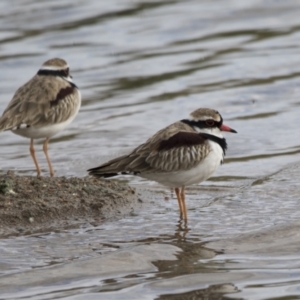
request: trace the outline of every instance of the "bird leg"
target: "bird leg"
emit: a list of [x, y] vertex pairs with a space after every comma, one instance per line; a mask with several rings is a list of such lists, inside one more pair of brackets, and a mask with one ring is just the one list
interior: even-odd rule
[[187, 220], [187, 211], [185, 201], [185, 187], [184, 185], [181, 189], [181, 198], [183, 213], [183, 219], [186, 220]]
[[38, 163], [35, 153], [34, 145], [34, 141], [35, 140], [31, 139], [30, 144], [30, 149], [29, 147], [30, 153], [31, 155], [35, 165], [37, 172], [37, 176], [39, 177], [41, 173], [41, 170]]
[[175, 191], [177, 198], [180, 211], [180, 218], [182, 218], [183, 214], [183, 210], [182, 206], [181, 195], [180, 190], [179, 188], [175, 188]]
[[54, 175], [54, 171], [52, 166], [51, 161], [48, 154], [48, 146], [49, 138], [46, 138], [46, 139], [43, 145], [43, 150], [45, 154], [48, 164], [50, 172], [50, 176], [53, 177]]

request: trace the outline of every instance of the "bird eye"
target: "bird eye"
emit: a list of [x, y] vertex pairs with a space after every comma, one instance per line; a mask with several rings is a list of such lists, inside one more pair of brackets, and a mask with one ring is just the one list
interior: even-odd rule
[[206, 125], [207, 125], [211, 127], [215, 125], [215, 122], [212, 120], [206, 120]]
[[64, 68], [63, 72], [66, 77], [69, 75], [69, 68], [65, 69]]

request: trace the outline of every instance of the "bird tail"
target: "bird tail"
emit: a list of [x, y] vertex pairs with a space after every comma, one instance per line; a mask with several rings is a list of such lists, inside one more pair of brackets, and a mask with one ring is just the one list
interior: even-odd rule
[[8, 130], [11, 130], [12, 126], [9, 126], [12, 124], [10, 124], [12, 120], [8, 120], [8, 118], [7, 118], [2, 115], [2, 118], [0, 115], [0, 132]]
[[128, 156], [126, 155], [119, 157], [111, 160], [106, 163], [94, 168], [88, 169], [87, 172], [92, 176], [105, 178], [112, 177], [118, 175], [124, 174], [124, 175], [132, 173], [130, 172], [125, 169], [126, 167], [124, 162]]
[[6, 128], [6, 126], [5, 121], [4, 123], [1, 117], [0, 118], [0, 132], [4, 131]]

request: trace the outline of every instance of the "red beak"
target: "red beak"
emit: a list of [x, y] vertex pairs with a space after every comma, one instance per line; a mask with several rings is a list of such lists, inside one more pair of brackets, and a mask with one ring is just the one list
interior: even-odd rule
[[224, 124], [222, 124], [220, 128], [221, 131], [226, 131], [234, 133], [237, 133], [237, 131]]

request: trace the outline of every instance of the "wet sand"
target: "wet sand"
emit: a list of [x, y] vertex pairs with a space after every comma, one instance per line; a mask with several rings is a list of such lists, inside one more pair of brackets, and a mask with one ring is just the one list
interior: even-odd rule
[[99, 223], [106, 219], [122, 215], [130, 212], [134, 206], [138, 205], [137, 194], [133, 188], [119, 181], [101, 180], [97, 178], [90, 177], [78, 178], [54, 177], [44, 177], [18, 176], [9, 171], [7, 174], [0, 176], [0, 236], [4, 236], [12, 234], [21, 234], [54, 229], [78, 226], [83, 223], [87, 222], [92, 223]]

